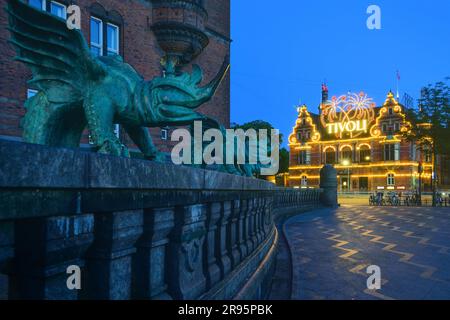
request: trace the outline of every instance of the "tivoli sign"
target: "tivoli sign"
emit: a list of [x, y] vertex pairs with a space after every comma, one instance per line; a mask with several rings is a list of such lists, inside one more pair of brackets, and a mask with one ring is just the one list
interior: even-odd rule
[[327, 132], [330, 134], [339, 134], [347, 132], [349, 133], [362, 132], [367, 133], [368, 129], [368, 123], [367, 119], [363, 119], [365, 120], [350, 121], [344, 122], [330, 123], [326, 124]]
[[369, 132], [370, 126], [375, 119], [375, 104], [372, 99], [368, 97], [365, 93], [362, 92], [358, 94], [351, 93], [337, 97], [333, 97], [332, 100], [321, 105], [321, 113], [320, 118], [322, 125], [326, 130], [329, 135], [333, 135], [337, 138], [341, 138], [345, 135], [349, 135], [351, 138], [355, 138]]

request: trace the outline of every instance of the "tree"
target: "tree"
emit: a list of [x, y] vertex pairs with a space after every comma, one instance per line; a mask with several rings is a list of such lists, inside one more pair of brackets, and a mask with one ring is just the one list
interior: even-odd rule
[[437, 172], [436, 173], [438, 155], [450, 154], [450, 141], [449, 137], [450, 131], [450, 89], [447, 83], [450, 78], [446, 78], [444, 82], [438, 82], [433, 85], [429, 85], [422, 88], [420, 97], [418, 100], [419, 109], [412, 111], [410, 115], [413, 125], [413, 130], [406, 134], [406, 138], [411, 141], [415, 141], [422, 152], [429, 152], [433, 158], [433, 179], [432, 183], [433, 193], [433, 205], [436, 205]]
[[[240, 129], [244, 130], [253, 129], [257, 130], [264, 129], [268, 130], [269, 137], [271, 130], [275, 128], [268, 122], [261, 120], [256, 120], [241, 125], [237, 124], [233, 125], [231, 129]], [[279, 173], [284, 173], [289, 171], [289, 151], [285, 148], [280, 148], [279, 157], [280, 162], [279, 165]], [[279, 137], [280, 146], [283, 141], [283, 136], [280, 132]]]

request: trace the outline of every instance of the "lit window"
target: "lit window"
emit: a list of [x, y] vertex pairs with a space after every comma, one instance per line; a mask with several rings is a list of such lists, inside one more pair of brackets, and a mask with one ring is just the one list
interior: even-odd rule
[[38, 92], [37, 90], [31, 89], [27, 89], [27, 99], [31, 98], [37, 94]]
[[387, 124], [383, 123], [382, 126], [382, 131], [383, 133], [387, 132]]
[[98, 56], [102, 56], [103, 54], [103, 24], [102, 20], [99, 19], [94, 17], [91, 17], [90, 24], [90, 37], [91, 51], [94, 55]]
[[344, 147], [342, 150], [342, 160], [346, 160], [347, 161], [352, 162], [352, 152], [351, 148], [347, 147]]
[[328, 164], [335, 164], [336, 162], [336, 152], [332, 149], [330, 148], [326, 150], [325, 157], [325, 163]]
[[394, 129], [396, 132], [400, 130], [400, 125], [397, 121], [394, 125]]
[[299, 154], [299, 156], [298, 163], [304, 165], [312, 164], [311, 163], [311, 154], [310, 150], [301, 150]]
[[301, 186], [304, 187], [308, 186], [308, 180], [307, 176], [302, 176], [301, 181]]
[[361, 146], [359, 152], [360, 158], [360, 162], [366, 163], [371, 161], [371, 151], [368, 146]]
[[387, 177], [387, 185], [390, 186], [394, 186], [395, 184], [395, 175], [391, 173], [392, 174], [388, 174]]
[[397, 142], [397, 144], [385, 144], [384, 147], [384, 160], [387, 161], [396, 161], [400, 160], [400, 146]]
[[66, 6], [57, 2], [53, 1], [50, 4], [50, 13], [59, 17], [63, 19], [67, 19]]
[[38, 8], [45, 11], [46, 7], [46, 3], [45, 0], [29, 0], [28, 2], [30, 6], [32, 6], [36, 8]]
[[167, 140], [168, 138], [168, 129], [161, 129], [161, 140]]
[[107, 26], [107, 54], [110, 55], [118, 55], [119, 53], [119, 27], [115, 25], [108, 23]]

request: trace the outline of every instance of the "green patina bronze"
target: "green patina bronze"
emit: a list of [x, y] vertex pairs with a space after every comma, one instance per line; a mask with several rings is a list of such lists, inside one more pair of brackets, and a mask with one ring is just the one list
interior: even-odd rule
[[158, 160], [161, 156], [152, 141], [146, 127], [183, 126], [191, 124], [193, 121], [211, 119], [193, 110], [211, 99], [229, 68], [228, 57], [217, 75], [207, 86], [198, 87], [202, 80], [202, 70], [194, 65], [192, 74], [184, 73], [168, 73], [163, 77], [157, 77], [147, 82], [129, 65], [123, 62], [120, 56], [96, 57], [92, 55], [84, 38], [79, 30], [68, 30], [65, 21], [50, 14], [31, 7], [18, 0], [9, 0], [7, 10], [9, 14], [9, 29], [11, 33], [11, 42], [16, 49], [16, 60], [25, 63], [32, 71], [33, 77], [29, 82], [30, 86], [38, 89], [39, 93], [25, 102], [27, 112], [23, 121], [24, 141], [51, 146], [78, 147], [83, 130], [88, 127], [98, 152], [122, 156], [129, 156], [128, 150], [119, 140], [114, 133], [113, 124], [120, 124], [147, 158]]

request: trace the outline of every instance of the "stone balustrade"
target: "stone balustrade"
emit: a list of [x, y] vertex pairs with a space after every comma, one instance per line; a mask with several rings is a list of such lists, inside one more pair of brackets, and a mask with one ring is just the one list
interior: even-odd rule
[[[278, 241], [278, 234], [274, 221], [281, 216], [293, 213], [306, 206], [319, 206], [322, 191], [278, 188], [266, 181], [230, 175], [222, 173], [132, 159], [114, 157], [75, 150], [52, 148], [15, 142], [0, 141], [0, 274], [0, 297], [14, 299], [207, 299], [262, 298], [267, 290]], [[81, 271], [81, 290], [70, 290], [67, 285], [68, 266], [78, 266]]]

